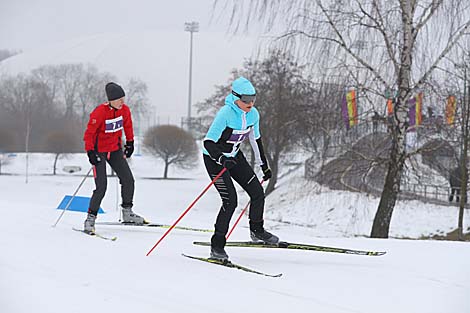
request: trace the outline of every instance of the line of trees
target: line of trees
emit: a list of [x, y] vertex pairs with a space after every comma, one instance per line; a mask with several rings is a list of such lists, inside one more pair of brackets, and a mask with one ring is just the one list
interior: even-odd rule
[[[0, 76], [0, 152], [47, 152], [56, 154], [53, 171], [55, 175], [57, 159], [63, 154], [83, 151], [82, 137], [90, 112], [98, 105], [106, 101], [104, 87], [107, 82], [116, 80], [115, 76], [106, 72], [100, 72], [94, 65], [74, 64], [63, 64], [59, 65], [46, 65], [32, 70], [29, 74], [7, 75]], [[127, 83], [122, 84], [125, 88], [127, 95], [126, 102], [132, 103], [134, 119], [139, 120], [139, 116], [145, 115], [149, 107], [147, 96], [147, 86], [143, 81], [133, 78]]]

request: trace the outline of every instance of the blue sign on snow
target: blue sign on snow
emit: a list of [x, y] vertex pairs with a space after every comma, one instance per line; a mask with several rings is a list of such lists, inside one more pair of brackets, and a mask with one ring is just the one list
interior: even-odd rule
[[[72, 202], [67, 209], [68, 211], [87, 212], [89, 207], [90, 199], [89, 197], [75, 196]], [[67, 195], [63, 198], [63, 200], [62, 201], [56, 209], [63, 210], [66, 208], [70, 201], [72, 197], [73, 196]], [[100, 206], [98, 213], [105, 213], [101, 207]]]

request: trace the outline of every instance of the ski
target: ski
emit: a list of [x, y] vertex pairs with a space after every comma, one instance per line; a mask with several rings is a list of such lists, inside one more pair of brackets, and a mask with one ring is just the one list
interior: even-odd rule
[[[267, 244], [263, 242], [242, 241], [240, 242], [227, 242], [225, 247], [239, 247], [272, 248], [288, 249], [305, 250], [309, 250], [321, 252], [327, 252], [349, 254], [371, 256], [380, 256], [386, 254], [386, 252], [374, 251], [356, 250], [352, 249], [322, 246], [308, 244], [304, 244], [284, 242], [280, 242], [276, 244]], [[192, 243], [196, 245], [206, 246], [210, 246], [212, 244], [209, 242], [196, 242], [198, 241]]]
[[73, 227], [72, 229], [75, 231], [81, 232], [87, 235], [95, 237], [106, 240], [115, 241], [117, 240], [117, 237], [115, 236], [111, 237], [105, 236], [95, 232], [93, 233], [86, 232], [82, 229], [78, 229]]
[[[171, 225], [161, 224], [152, 223], [142, 224], [127, 223], [121, 222], [97, 222], [94, 224], [98, 225], [119, 226], [123, 226], [121, 225], [128, 226], [145, 227], [149, 227], [166, 228], [167, 229], [171, 227]], [[181, 226], [174, 226], [175, 229], [191, 231], [200, 232], [206, 232], [211, 233], [214, 231], [212, 230], [206, 229], [196, 228]]]
[[198, 260], [209, 263], [214, 264], [215, 264], [227, 267], [241, 270], [247, 272], [264, 276], [271, 277], [281, 277], [282, 273], [274, 275], [269, 274], [261, 272], [233, 263], [232, 262], [228, 260], [224, 261], [216, 259], [210, 258], [200, 257], [187, 255], [185, 254], [181, 254], [184, 256], [188, 258]]

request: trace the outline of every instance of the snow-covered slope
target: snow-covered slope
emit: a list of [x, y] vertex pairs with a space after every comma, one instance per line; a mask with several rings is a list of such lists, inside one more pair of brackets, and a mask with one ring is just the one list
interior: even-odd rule
[[[149, 257], [144, 256], [166, 229], [136, 229], [102, 226], [97, 229], [104, 234], [119, 236], [115, 243], [93, 238], [71, 230], [72, 226], [81, 227], [85, 213], [67, 212], [56, 228], [51, 227], [61, 212], [54, 209], [65, 194], [72, 194], [82, 178], [74, 174], [44, 175], [51, 172], [52, 154], [32, 155], [29, 182], [25, 185], [23, 155], [19, 154], [2, 171], [9, 173], [0, 177], [2, 223], [0, 241], [0, 302], [1, 312], [11, 313], [32, 312], [81, 312], [89, 310], [100, 312], [321, 312], [437, 312], [469, 312], [470, 270], [467, 263], [470, 255], [469, 243], [404, 240], [377, 240], [350, 237], [354, 232], [346, 232], [342, 220], [348, 220], [354, 203], [367, 205], [367, 198], [358, 200], [358, 195], [324, 190], [320, 193], [311, 192], [309, 197], [301, 195], [306, 188], [298, 176], [281, 182], [278, 192], [267, 201], [267, 226], [284, 240], [371, 250], [387, 250], [387, 255], [380, 257], [366, 257], [316, 252], [234, 248], [227, 249], [232, 261], [270, 273], [284, 273], [281, 278], [264, 277], [183, 258], [180, 253], [208, 256], [208, 248], [191, 245], [193, 240], [209, 240], [210, 234], [175, 230], [163, 241]], [[155, 222], [171, 224], [210, 181], [201, 165], [193, 171], [171, 171], [172, 177], [189, 178], [178, 180], [148, 179], [161, 176], [162, 168], [159, 162], [148, 157], [133, 157], [132, 165], [136, 178], [135, 210]], [[219, 205], [218, 194], [211, 188], [179, 224], [210, 229], [214, 221]], [[107, 213], [99, 217], [99, 221], [116, 220], [116, 178], [109, 178], [108, 192], [102, 206]], [[402, 219], [416, 218], [417, 229], [439, 208], [416, 208], [416, 217], [407, 216]], [[60, 163], [59, 169], [66, 165], [81, 165], [83, 174], [89, 167], [83, 153]], [[244, 218], [230, 239], [248, 240], [247, 222]], [[273, 217], [300, 223], [313, 222], [318, 225], [310, 228], [272, 221]], [[395, 233], [406, 233], [406, 224], [395, 218], [392, 227]], [[88, 178], [79, 194], [89, 196], [94, 188], [92, 180]], [[240, 208], [246, 203], [247, 197], [241, 194], [239, 198]], [[359, 230], [367, 229], [369, 214]], [[444, 218], [436, 228], [447, 224]], [[372, 211], [374, 204], [366, 206]]]
[[[376, 211], [380, 199], [372, 195], [352, 192], [331, 190], [303, 177], [303, 168], [299, 168], [296, 172], [292, 173], [288, 178], [281, 182], [275, 192], [267, 198], [267, 218], [281, 222], [281, 224], [304, 225], [312, 235], [321, 237], [352, 236], [369, 236]], [[403, 201], [397, 202], [392, 218], [390, 236], [397, 238], [418, 238], [435, 234], [444, 234], [457, 228], [459, 209], [455, 207], [443, 206], [415, 201]], [[464, 217], [464, 224], [470, 231], [470, 211], [466, 210]]]

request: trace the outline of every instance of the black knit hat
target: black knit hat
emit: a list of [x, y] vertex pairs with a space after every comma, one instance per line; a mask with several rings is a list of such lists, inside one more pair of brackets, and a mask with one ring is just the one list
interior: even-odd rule
[[125, 93], [121, 86], [113, 82], [109, 82], [105, 87], [106, 92], [108, 100], [109, 101], [111, 101], [119, 99], [125, 96]]

